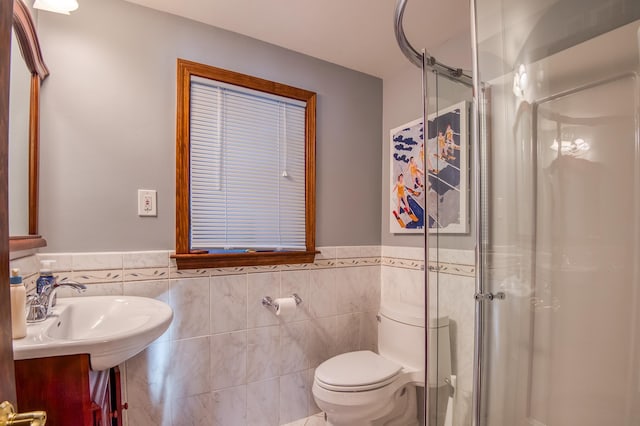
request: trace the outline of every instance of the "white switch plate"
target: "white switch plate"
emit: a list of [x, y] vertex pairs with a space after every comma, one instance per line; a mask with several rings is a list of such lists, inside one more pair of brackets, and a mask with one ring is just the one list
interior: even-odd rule
[[138, 216], [157, 216], [157, 190], [150, 190], [138, 189]]

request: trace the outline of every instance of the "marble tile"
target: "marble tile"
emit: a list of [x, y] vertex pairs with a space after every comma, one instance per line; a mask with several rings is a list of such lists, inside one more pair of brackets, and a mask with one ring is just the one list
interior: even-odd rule
[[321, 318], [315, 319], [309, 323], [308, 327], [307, 350], [307, 354], [309, 361], [311, 367], [315, 368], [321, 363], [330, 358], [336, 354], [335, 346], [336, 324], [336, 316]]
[[336, 249], [336, 258], [339, 259], [350, 258], [354, 258], [361, 257], [361, 251], [360, 246], [337, 246]]
[[232, 333], [218, 334], [211, 336], [211, 377], [212, 389], [215, 390], [241, 385], [246, 383], [247, 346], [247, 335], [246, 330]]
[[429, 255], [430, 261], [439, 260], [437, 261], [448, 263], [464, 265], [475, 265], [475, 254], [474, 250], [441, 249], [436, 250], [430, 250]]
[[211, 391], [210, 374], [211, 363], [210, 356], [210, 352], [211, 348], [210, 337], [201, 337], [192, 339], [185, 340], [171, 341], [171, 348], [169, 377], [169, 388], [172, 398], [178, 398], [195, 395]]
[[361, 301], [359, 293], [358, 277], [353, 268], [341, 268], [339, 269], [335, 269], [336, 285], [336, 314], [342, 314], [356, 312], [361, 309]]
[[361, 311], [376, 311], [379, 309], [381, 293], [381, 287], [380, 283], [381, 279], [381, 266], [371, 266], [367, 267], [359, 268], [360, 278], [357, 284], [361, 287], [359, 289], [362, 299]]
[[336, 256], [336, 247], [317, 247], [316, 249], [321, 252], [317, 254], [316, 253], [315, 259], [318, 260], [335, 260]]
[[280, 273], [274, 272], [247, 274], [248, 286], [248, 299], [247, 303], [248, 309], [248, 315], [247, 324], [249, 328], [273, 325], [277, 325], [279, 322], [278, 318], [272, 310], [267, 308], [262, 305], [262, 300], [266, 295], [276, 299], [280, 293]]
[[40, 268], [40, 262], [43, 260], [54, 260], [55, 262], [51, 265], [54, 272], [59, 271], [72, 271], [72, 254], [68, 253], [39, 253], [35, 255], [37, 259], [38, 271]]
[[336, 317], [336, 327], [335, 350], [338, 353], [345, 353], [359, 350], [360, 332], [360, 328], [361, 322], [359, 313], [351, 313], [353, 314], [340, 315]]
[[377, 353], [378, 351], [377, 343], [378, 337], [378, 330], [377, 311], [375, 312], [366, 312], [360, 315], [360, 339], [359, 344], [360, 350], [369, 350]]
[[450, 331], [452, 358], [452, 372], [457, 375], [457, 386], [460, 391], [472, 392], [473, 374], [474, 326], [474, 316], [475, 302], [474, 298], [475, 288], [474, 278], [448, 275], [441, 277], [439, 306], [441, 315], [449, 316], [450, 322]]
[[128, 414], [130, 425], [171, 425], [171, 414], [169, 410], [171, 398], [168, 394], [169, 388], [169, 378], [171, 347], [169, 341], [155, 342], [141, 353], [126, 361], [126, 378], [127, 398], [130, 408]]
[[365, 292], [367, 288], [373, 289], [376, 284], [371, 282], [373, 267], [351, 267], [347, 268], [336, 269], [336, 309], [338, 314], [343, 314], [363, 311], [365, 307]]
[[209, 278], [197, 278], [193, 279], [171, 280], [169, 283], [169, 303], [174, 311], [174, 317], [170, 327], [171, 337], [174, 340], [206, 335], [210, 335], [210, 309]]
[[213, 396], [210, 392], [202, 394], [176, 399], [174, 404], [172, 404], [172, 422], [173, 426], [206, 426], [211, 425], [213, 418]]
[[123, 267], [126, 269], [151, 268], [165, 268], [169, 267], [169, 256], [171, 252], [162, 250], [160, 251], [150, 251], [128, 252], [123, 253]]
[[247, 426], [279, 426], [279, 377], [273, 379], [259, 382], [249, 383], [247, 386]]
[[40, 268], [40, 265], [36, 256], [34, 255], [28, 256], [16, 259], [10, 261], [10, 269], [17, 268], [20, 270], [20, 274], [23, 278], [32, 274], [37, 274]]
[[247, 275], [241, 275], [214, 276], [210, 278], [211, 316], [211, 329], [212, 333], [220, 333], [246, 329], [247, 325]]
[[283, 271], [281, 274], [281, 284], [280, 297], [291, 297], [295, 292], [302, 300], [302, 302], [291, 315], [281, 316], [280, 320], [284, 322], [307, 320], [311, 317], [310, 312], [310, 271], [301, 270], [299, 271]]
[[414, 304], [418, 301], [424, 301], [424, 273], [421, 271], [390, 267], [386, 266], [382, 266], [381, 275], [381, 300], [391, 299]]
[[[320, 408], [317, 405], [313, 395], [313, 390], [312, 388], [314, 380], [315, 374], [315, 368], [307, 369], [306, 376], [308, 391], [308, 403], [309, 409], [307, 415], [311, 416], [315, 415], [319, 413], [322, 415], [322, 423], [324, 426], [324, 417], [321, 412]], [[309, 424], [314, 424], [313, 422]]]
[[247, 409], [247, 389], [245, 385], [241, 386], [217, 391], [213, 393], [213, 426], [245, 426], [247, 423], [246, 415]]
[[264, 327], [256, 329], [251, 329], [247, 331], [247, 382], [254, 382], [275, 377], [279, 375], [280, 363], [280, 333], [278, 325], [271, 327]]
[[392, 246], [384, 245], [385, 246], [381, 246], [381, 249], [382, 257], [394, 257], [397, 252], [396, 246]]
[[310, 271], [309, 301], [310, 309], [310, 313], [312, 317], [324, 317], [336, 315], [337, 311], [336, 306], [336, 270], [332, 268], [330, 269], [321, 269]]
[[168, 303], [169, 301], [169, 280], [158, 280], [156, 281], [140, 281], [123, 283], [124, 296], [135, 296], [151, 298]]
[[370, 246], [360, 246], [360, 257], [369, 258], [376, 258], [374, 257], [380, 258], [382, 255], [382, 251], [381, 246], [377, 245], [372, 245]]
[[280, 377], [280, 392], [279, 399], [280, 414], [279, 419], [280, 423], [285, 423], [306, 417], [309, 409], [307, 371], [303, 371]]
[[102, 252], [98, 253], [72, 253], [72, 271], [79, 271], [108, 270], [120, 270], [122, 273], [123, 263], [123, 254], [119, 252]]
[[[399, 256], [397, 257], [415, 260], [424, 260], [425, 252], [423, 247], [400, 247]], [[431, 249], [430, 251], [432, 252], [435, 250]]]
[[308, 369], [309, 367], [309, 360], [307, 354], [307, 340], [309, 321], [302, 321], [300, 322], [286, 323], [280, 326], [280, 375], [282, 375]]
[[99, 296], [119, 296], [123, 295], [123, 283], [107, 283], [105, 284], [87, 284], [85, 291], [80, 292], [70, 287], [60, 287], [57, 291], [58, 297], [76, 297]]

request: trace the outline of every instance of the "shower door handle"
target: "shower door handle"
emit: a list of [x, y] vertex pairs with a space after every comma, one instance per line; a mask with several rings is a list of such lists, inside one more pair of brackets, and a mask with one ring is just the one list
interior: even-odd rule
[[489, 293], [475, 293], [474, 297], [476, 301], [492, 301], [496, 299], [500, 300], [504, 300], [506, 298], [506, 294], [503, 292], [492, 293], [488, 292]]

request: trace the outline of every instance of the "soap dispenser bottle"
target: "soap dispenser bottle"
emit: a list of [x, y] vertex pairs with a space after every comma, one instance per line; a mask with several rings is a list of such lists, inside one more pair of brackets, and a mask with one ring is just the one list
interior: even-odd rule
[[19, 339], [25, 337], [27, 333], [26, 314], [26, 290], [21, 277], [19, 269], [11, 269], [10, 286], [11, 309], [12, 325], [12, 339]]
[[[39, 263], [41, 263], [40, 275], [36, 281], [36, 292], [39, 296], [43, 291], [44, 289], [55, 284], [55, 278], [52, 271], [52, 264], [55, 263], [55, 260], [43, 260]], [[52, 302], [51, 306], [55, 305], [55, 298]]]

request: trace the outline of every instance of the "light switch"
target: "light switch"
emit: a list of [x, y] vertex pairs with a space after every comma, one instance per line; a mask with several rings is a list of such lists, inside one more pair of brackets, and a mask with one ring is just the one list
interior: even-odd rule
[[138, 216], [157, 216], [157, 190], [150, 190], [138, 189]]

